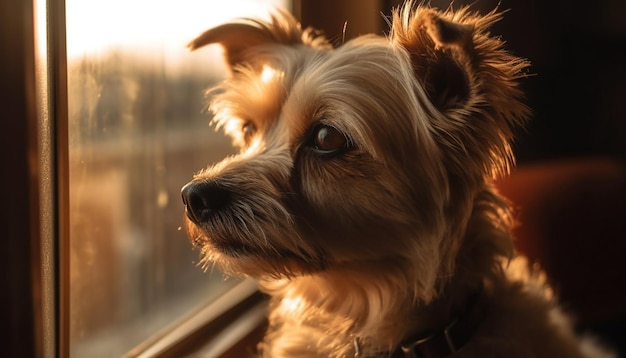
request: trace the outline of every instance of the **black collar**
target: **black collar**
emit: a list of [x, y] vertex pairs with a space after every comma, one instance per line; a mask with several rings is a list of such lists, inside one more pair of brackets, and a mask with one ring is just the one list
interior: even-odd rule
[[442, 358], [447, 357], [460, 350], [471, 340], [479, 326], [483, 320], [485, 315], [484, 305], [477, 304], [483, 295], [484, 289], [482, 283], [473, 295], [469, 299], [463, 311], [450, 321], [442, 330], [409, 338], [401, 342], [397, 349], [390, 356], [396, 358], [402, 357], [411, 358]]

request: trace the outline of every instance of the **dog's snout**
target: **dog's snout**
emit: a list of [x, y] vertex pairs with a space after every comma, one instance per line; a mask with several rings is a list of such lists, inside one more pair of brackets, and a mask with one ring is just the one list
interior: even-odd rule
[[216, 183], [212, 181], [210, 182], [191, 182], [185, 185], [181, 190], [181, 194], [187, 216], [195, 223], [198, 224], [207, 220], [211, 214], [224, 208], [228, 203], [230, 199], [230, 192]]

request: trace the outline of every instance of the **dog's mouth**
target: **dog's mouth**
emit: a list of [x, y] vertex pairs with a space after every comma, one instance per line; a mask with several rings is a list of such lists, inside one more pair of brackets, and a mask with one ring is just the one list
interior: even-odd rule
[[237, 258], [254, 255], [260, 255], [269, 250], [261, 248], [254, 244], [245, 242], [242, 236], [224, 232], [224, 225], [216, 225], [215, 222], [220, 220], [214, 219], [210, 221], [214, 222], [197, 223], [187, 217], [187, 232], [193, 246], [203, 249], [210, 248], [230, 257]]
[[[186, 226], [189, 238], [193, 246], [198, 247], [203, 255], [211, 257], [211, 260], [236, 271], [256, 276], [267, 274], [282, 276], [309, 273], [324, 270], [328, 263], [325, 255], [318, 250], [306, 249], [299, 246], [294, 246], [292, 241], [287, 240], [289, 230], [285, 231], [281, 237], [269, 237], [253, 223], [240, 223], [240, 228], [232, 225], [232, 214], [224, 217], [217, 215], [207, 222], [197, 224], [187, 217]], [[293, 244], [289, 248], [281, 246], [281, 242], [285, 244]]]
[[208, 240], [213, 248], [223, 254], [233, 258], [242, 258], [254, 256], [255, 257], [263, 257], [276, 259], [291, 258], [295, 258], [300, 257], [291, 251], [283, 249], [272, 249], [270, 250], [255, 246], [240, 242], [232, 242], [229, 240], [211, 240], [209, 237]]

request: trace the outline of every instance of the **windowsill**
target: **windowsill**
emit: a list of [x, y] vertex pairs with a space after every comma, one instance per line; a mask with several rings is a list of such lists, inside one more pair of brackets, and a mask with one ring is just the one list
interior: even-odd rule
[[144, 342], [125, 355], [126, 358], [195, 356], [200, 357], [242, 357], [243, 352], [252, 353], [257, 339], [259, 330], [264, 326], [267, 301], [265, 296], [258, 291], [256, 281], [250, 279], [243, 281], [215, 300]]

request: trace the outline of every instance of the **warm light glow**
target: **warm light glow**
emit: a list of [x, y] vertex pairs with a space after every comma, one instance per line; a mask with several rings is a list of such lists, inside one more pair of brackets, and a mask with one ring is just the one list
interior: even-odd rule
[[69, 58], [106, 51], [113, 48], [132, 49], [141, 51], [152, 50], [181, 52], [185, 49], [187, 43], [208, 28], [237, 17], [256, 16], [266, 17], [272, 8], [283, 7], [286, 1], [282, 0], [230, 0], [226, 1], [208, 0], [112, 0], [105, 1], [90, 0], [66, 0], [67, 16], [67, 45]]
[[276, 76], [277, 72], [275, 69], [267, 65], [266, 64], [263, 68], [261, 75], [261, 81], [266, 84], [268, 83]]
[[301, 309], [302, 308], [303, 302], [301, 298], [297, 297], [293, 298], [289, 297], [285, 297], [281, 302], [281, 310], [282, 310], [286, 313], [293, 313]]

